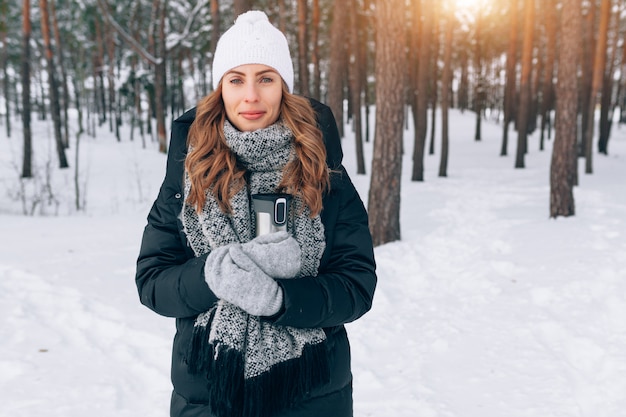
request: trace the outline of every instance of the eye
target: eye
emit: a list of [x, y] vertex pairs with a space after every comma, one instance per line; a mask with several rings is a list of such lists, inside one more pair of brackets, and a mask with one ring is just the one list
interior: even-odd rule
[[239, 85], [237, 84], [241, 84], [244, 82], [239, 78], [233, 78], [229, 80], [229, 83], [232, 84]]
[[261, 78], [260, 82], [263, 83], [271, 83], [275, 80], [273, 78], [268, 76], [265, 76]]

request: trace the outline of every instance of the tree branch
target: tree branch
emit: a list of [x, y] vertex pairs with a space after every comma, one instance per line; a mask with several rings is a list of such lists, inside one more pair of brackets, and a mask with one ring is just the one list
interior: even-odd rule
[[159, 65], [163, 60], [162, 58], [154, 56], [147, 51], [130, 35], [120, 26], [110, 14], [108, 5], [105, 0], [96, 0], [102, 12], [104, 17], [109, 23], [123, 39], [127, 42], [129, 46], [143, 58], [153, 65]]

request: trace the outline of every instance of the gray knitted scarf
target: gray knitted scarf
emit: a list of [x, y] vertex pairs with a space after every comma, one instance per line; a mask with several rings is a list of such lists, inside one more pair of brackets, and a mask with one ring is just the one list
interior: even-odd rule
[[[240, 417], [267, 417], [285, 408], [310, 390], [327, 382], [329, 374], [325, 343], [326, 337], [323, 329], [304, 329], [275, 325], [258, 317], [249, 315], [239, 308], [220, 299], [213, 308], [197, 317], [187, 362], [191, 372], [208, 376], [211, 412], [218, 416]], [[251, 132], [240, 132], [226, 120], [224, 127], [226, 141], [239, 162], [246, 168], [248, 176], [247, 186], [231, 197], [232, 215], [222, 212], [213, 194], [208, 190], [205, 204], [200, 213], [185, 202], [181, 215], [185, 234], [196, 256], [201, 256], [220, 246], [238, 242], [243, 243], [254, 238], [255, 222], [250, 195], [258, 193], [274, 193], [282, 178], [283, 169], [290, 159], [295, 157], [292, 132], [280, 121], [264, 129]], [[316, 276], [325, 246], [324, 229], [319, 215], [310, 218], [310, 211], [300, 198], [295, 196], [292, 203], [292, 234], [301, 247], [302, 267], [299, 276]], [[186, 202], [191, 186], [186, 172], [184, 192]]]

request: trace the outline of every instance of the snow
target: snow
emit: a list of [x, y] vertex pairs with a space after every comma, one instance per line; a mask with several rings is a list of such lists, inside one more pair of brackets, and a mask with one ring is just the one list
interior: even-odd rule
[[[425, 182], [411, 182], [412, 125], [406, 130], [401, 216], [402, 240], [376, 248], [379, 282], [372, 311], [348, 326], [353, 355], [355, 417], [494, 417], [621, 417], [626, 409], [626, 277], [626, 131], [615, 127], [608, 156], [594, 155], [594, 175], [584, 174], [581, 160], [580, 185], [575, 189], [576, 215], [568, 218], [549, 219], [549, 170], [552, 141], [540, 152], [536, 133], [530, 137], [525, 169], [514, 169], [515, 132], [506, 157], [499, 157], [501, 126], [490, 121], [483, 122], [483, 141], [473, 141], [474, 114], [452, 111], [449, 177], [437, 178], [439, 155], [426, 155]], [[73, 208], [73, 170], [50, 173], [56, 204], [44, 207], [49, 216], [20, 216], [21, 204], [15, 201], [21, 135], [16, 119], [12, 138], [8, 139], [2, 124], [0, 138], [7, 150], [0, 154], [0, 299], [0, 417], [167, 416], [171, 386], [169, 380], [170, 352], [174, 320], [156, 315], [139, 303], [134, 282], [134, 268], [145, 218], [164, 175], [165, 158], [148, 139], [148, 149], [142, 149], [140, 139], [118, 143], [103, 125], [95, 139], [84, 136], [80, 145], [82, 185], [86, 188], [87, 211], [77, 214]], [[37, 121], [34, 136], [39, 168], [56, 159], [48, 135], [51, 122]], [[366, 204], [369, 177], [356, 175], [353, 138], [347, 126], [348, 137], [343, 141], [346, 165]], [[366, 159], [371, 160], [372, 143], [365, 143]], [[67, 157], [74, 160], [73, 147]]]

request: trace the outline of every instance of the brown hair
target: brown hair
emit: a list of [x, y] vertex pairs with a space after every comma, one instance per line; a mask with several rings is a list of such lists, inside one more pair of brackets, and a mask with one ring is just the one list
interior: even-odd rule
[[[190, 177], [191, 187], [187, 202], [200, 211], [205, 203], [206, 197], [205, 190], [209, 189], [214, 196], [221, 210], [227, 213], [231, 212], [230, 198], [245, 186], [245, 168], [237, 164], [236, 157], [227, 145], [224, 135], [223, 126], [226, 116], [220, 83], [215, 91], [201, 100], [197, 106], [195, 119], [190, 128], [188, 136], [190, 151], [185, 160], [185, 168]], [[314, 111], [306, 98], [290, 94], [283, 81], [283, 94], [280, 112], [283, 121], [293, 134], [296, 157], [285, 166], [282, 179], [277, 191], [300, 196], [313, 215], [319, 214], [322, 209], [322, 194], [329, 186], [329, 172], [326, 163], [326, 152], [321, 131], [318, 127]]]

